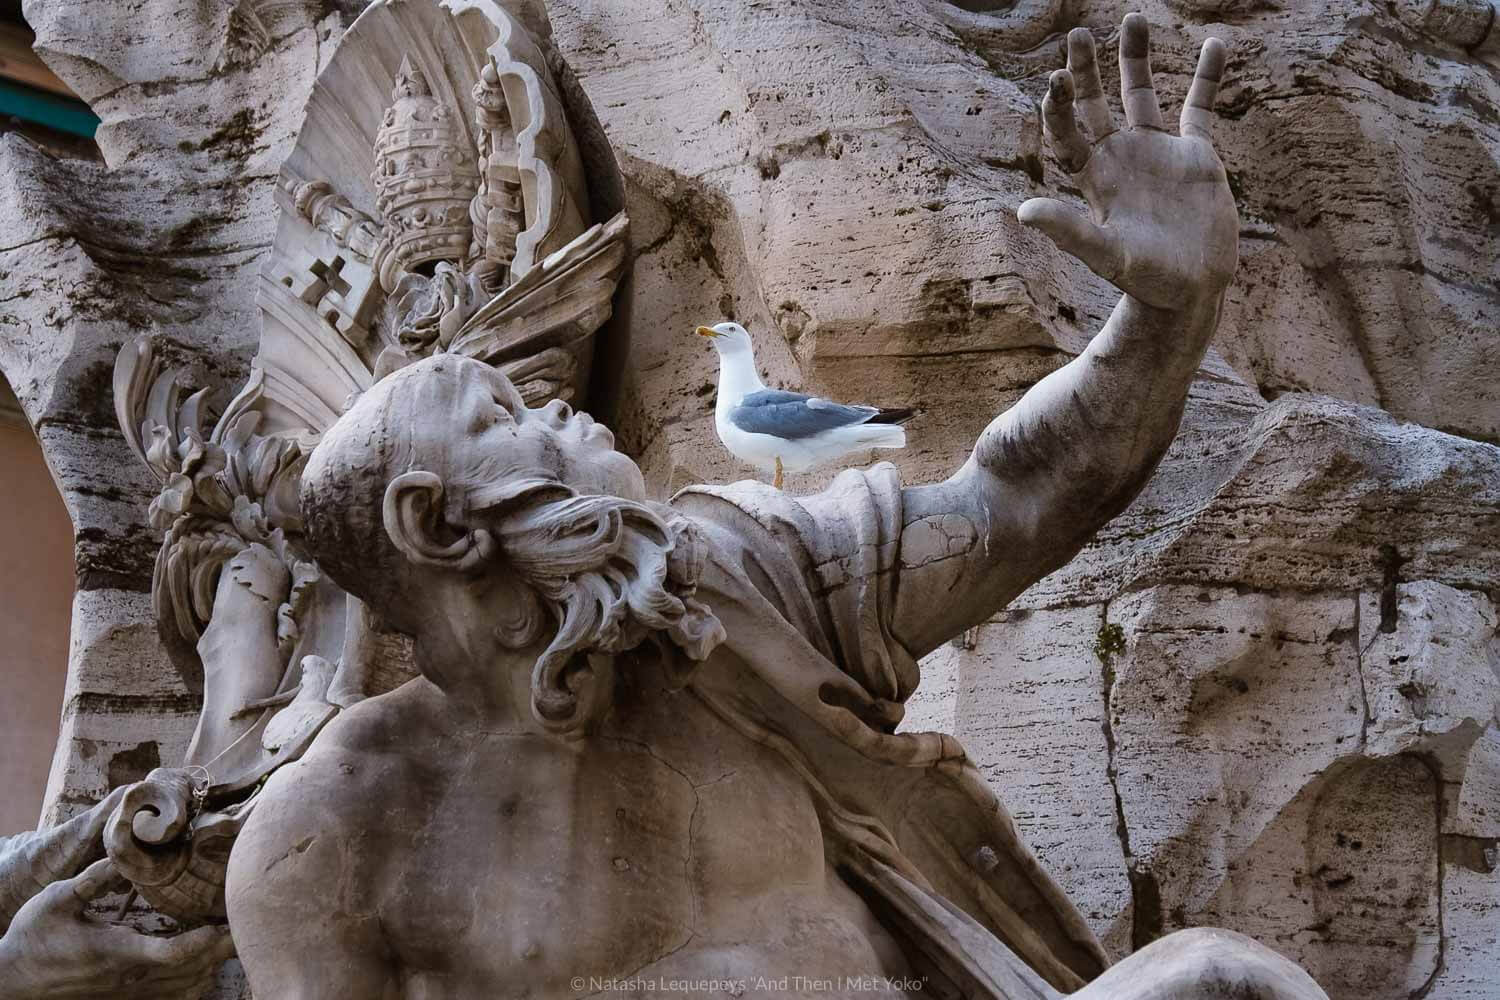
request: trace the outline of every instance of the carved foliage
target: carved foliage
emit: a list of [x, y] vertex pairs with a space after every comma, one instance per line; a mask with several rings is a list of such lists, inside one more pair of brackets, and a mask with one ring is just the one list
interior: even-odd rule
[[153, 599], [169, 650], [191, 683], [201, 671], [193, 650], [211, 614], [218, 573], [224, 563], [248, 544], [261, 543], [277, 553], [293, 579], [291, 591], [278, 616], [278, 641], [287, 656], [297, 635], [297, 608], [317, 576], [317, 569], [289, 542], [287, 532], [300, 529], [296, 480], [306, 457], [297, 441], [256, 434], [261, 415], [249, 409], [228, 411], [211, 430], [207, 389], [185, 396], [181, 369], [164, 371], [148, 340], [143, 338], [125, 347], [117, 358], [114, 379], [116, 414], [128, 443], [163, 485], [149, 509], [150, 524], [165, 534], [153, 577]]

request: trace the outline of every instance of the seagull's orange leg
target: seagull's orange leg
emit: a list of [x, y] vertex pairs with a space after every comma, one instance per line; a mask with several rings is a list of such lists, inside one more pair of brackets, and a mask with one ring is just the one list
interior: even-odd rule
[[774, 488], [780, 490], [783, 486], [783, 477], [784, 473], [783, 464], [779, 455], [776, 459], [774, 480], [773, 484]]

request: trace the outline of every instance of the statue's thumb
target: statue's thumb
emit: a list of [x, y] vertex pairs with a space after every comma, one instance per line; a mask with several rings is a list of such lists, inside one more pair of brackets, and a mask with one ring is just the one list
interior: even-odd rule
[[92, 864], [82, 873], [71, 880], [69, 884], [76, 899], [80, 904], [87, 904], [120, 887], [124, 881], [111, 860], [106, 858]]
[[1057, 200], [1045, 198], [1032, 198], [1023, 203], [1017, 211], [1017, 217], [1023, 224], [1041, 231], [1060, 248], [1081, 260], [1100, 276], [1112, 281], [1119, 275], [1122, 263], [1117, 234], [1105, 227], [1099, 226], [1081, 212]]

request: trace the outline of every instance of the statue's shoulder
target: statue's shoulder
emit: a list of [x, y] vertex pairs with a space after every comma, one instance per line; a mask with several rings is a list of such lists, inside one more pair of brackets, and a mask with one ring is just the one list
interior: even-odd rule
[[808, 494], [792, 494], [757, 481], [742, 481], [722, 486], [698, 485], [682, 488], [669, 502], [674, 510], [737, 541], [757, 548], [794, 546], [807, 549], [816, 561], [842, 557], [850, 547], [875, 538], [883, 543], [899, 537], [903, 497], [899, 471], [889, 462], [867, 468], [842, 470], [824, 489]]
[[[389, 853], [378, 846], [389, 825], [388, 816], [414, 806], [421, 797], [424, 768], [420, 750], [430, 710], [424, 692], [400, 689], [342, 710], [299, 761], [274, 773], [263, 788], [231, 854], [228, 901], [231, 913], [239, 912], [245, 920], [257, 920], [280, 907], [283, 893], [298, 885], [320, 884], [329, 870], [348, 873], [372, 907], [383, 890], [382, 866]], [[318, 910], [320, 894], [299, 894], [299, 908]], [[357, 842], [363, 846], [356, 852], [346, 846]], [[331, 896], [321, 902], [334, 906]]]
[[364, 755], [403, 755], [430, 742], [430, 737], [443, 729], [440, 717], [444, 706], [443, 694], [433, 685], [420, 676], [387, 693], [358, 702], [338, 714], [318, 737], [304, 760], [330, 759], [349, 753]]
[[420, 679], [387, 694], [355, 704], [336, 715], [299, 761], [274, 773], [259, 796], [247, 831], [281, 840], [336, 828], [358, 831], [400, 803], [423, 770], [424, 748], [430, 747], [438, 727], [433, 701], [441, 695]]
[[788, 493], [758, 481], [744, 480], [724, 485], [695, 485], [682, 488], [670, 501], [671, 508], [700, 524], [725, 529], [737, 535], [753, 525], [775, 531], [785, 531], [789, 525], [804, 531], [816, 530], [805, 504], [812, 497]]

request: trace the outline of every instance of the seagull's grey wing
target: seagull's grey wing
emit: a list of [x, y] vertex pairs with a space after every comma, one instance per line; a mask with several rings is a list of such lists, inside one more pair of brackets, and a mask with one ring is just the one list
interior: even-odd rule
[[811, 399], [809, 395], [792, 391], [779, 389], [761, 389], [744, 396], [740, 405], [755, 408], [769, 405], [798, 402], [803, 403]]
[[837, 428], [865, 423], [880, 412], [876, 407], [844, 405], [790, 391], [765, 389], [746, 395], [739, 405], [729, 411], [728, 418], [738, 429], [750, 433], [765, 434], [790, 440], [806, 438]]

